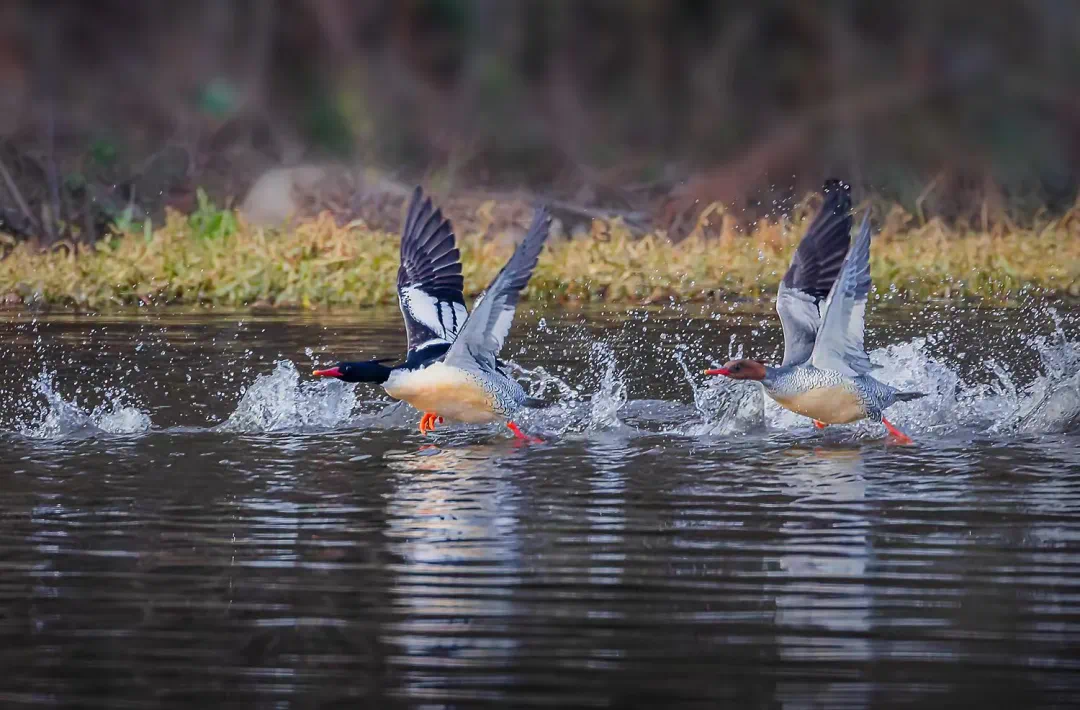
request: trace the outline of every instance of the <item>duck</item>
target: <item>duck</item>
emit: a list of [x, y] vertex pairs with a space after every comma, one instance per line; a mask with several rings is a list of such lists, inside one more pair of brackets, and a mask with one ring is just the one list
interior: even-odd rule
[[834, 178], [823, 185], [827, 199], [802, 240], [779, 288], [776, 307], [784, 332], [784, 361], [776, 368], [752, 359], [731, 360], [722, 367], [704, 370], [706, 375], [761, 382], [766, 395], [790, 411], [812, 418], [820, 430], [831, 424], [847, 424], [866, 419], [882, 424], [898, 443], [909, 444], [913, 441], [883, 415], [894, 403], [922, 398], [925, 393], [900, 391], [876, 379], [870, 374], [874, 368], [864, 347], [865, 311], [871, 284], [870, 265], [871, 229], [867, 210], [853, 246], [849, 250], [851, 219], [850, 186]]
[[510, 330], [520, 292], [529, 281], [550, 231], [550, 213], [543, 207], [537, 210], [523, 241], [469, 313], [464, 302], [460, 255], [450, 223], [418, 187], [414, 192], [402, 231], [401, 260], [396, 286], [408, 340], [406, 356], [399, 365], [388, 365], [400, 358], [382, 358], [357, 362], [341, 362], [330, 368], [314, 370], [313, 376], [380, 384], [390, 397], [408, 403], [423, 413], [418, 427], [423, 435], [434, 431], [437, 423], [448, 421], [476, 424], [504, 420], [516, 438], [534, 443], [540, 440], [526, 435], [510, 417], [522, 408], [543, 408], [545, 401], [529, 397], [497, 357]]

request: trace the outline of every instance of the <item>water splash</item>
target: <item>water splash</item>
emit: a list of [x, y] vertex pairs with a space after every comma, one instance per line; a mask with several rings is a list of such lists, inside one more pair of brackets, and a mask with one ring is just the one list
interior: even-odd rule
[[[559, 365], [526, 369], [508, 360], [507, 367], [531, 395], [552, 402], [547, 409], [522, 411], [520, 423], [534, 425], [536, 435], [622, 431], [634, 433], [659, 432], [711, 437], [763, 431], [797, 431], [802, 435], [817, 435], [809, 419], [788, 412], [764, 396], [755, 384], [701, 376], [703, 342], [694, 341], [694, 333], [661, 333], [658, 339], [642, 335], [655, 321], [647, 311], [624, 326], [605, 330], [602, 341], [584, 325], [561, 330], [547, 357]], [[950, 311], [924, 329], [931, 335], [872, 351], [876, 377], [901, 389], [927, 393], [923, 400], [897, 404], [888, 411], [890, 419], [913, 436], [936, 437], [958, 432], [992, 436], [1019, 436], [1080, 431], [1080, 342], [1051, 308], [1040, 307], [1036, 315], [1052, 327], [1038, 328], [1039, 318], [1026, 317], [1025, 326], [1046, 335], [1011, 333], [1006, 345], [988, 340], [974, 372], [967, 354], [953, 347], [954, 333], [958, 319]], [[378, 388], [303, 377], [294, 363], [282, 360], [240, 392], [236, 408], [218, 430], [240, 432], [294, 432], [327, 430], [335, 427], [413, 429], [419, 414], [406, 404], [390, 403]], [[35, 438], [140, 433], [153, 428], [148, 411], [130, 393], [138, 391], [120, 381], [69, 397], [57, 393], [50, 375], [43, 374], [0, 390], [9, 411], [0, 426]], [[667, 369], [648, 362], [648, 370], [681, 371], [690, 390], [657, 391], [658, 399], [643, 399], [632, 369], [646, 358], [667, 360]], [[881, 425], [867, 422], [827, 430], [829, 436], [882, 437]], [[51, 350], [31, 344], [38, 357], [71, 366], [76, 361], [57, 358]], [[731, 334], [726, 360], [743, 355], [736, 334]]]
[[296, 366], [290, 361], [282, 360], [276, 362], [272, 373], [258, 376], [253, 384], [244, 390], [235, 410], [217, 429], [232, 432], [272, 432], [318, 430], [336, 427], [349, 421], [357, 404], [355, 386], [334, 379], [302, 380]]
[[618, 415], [627, 402], [627, 389], [618, 369], [618, 363], [613, 349], [607, 343], [599, 342], [593, 345], [590, 351], [590, 369], [601, 373], [597, 389], [591, 399], [589, 411], [589, 430], [604, 430], [618, 428], [621, 424]]
[[1080, 421], [1080, 345], [1069, 340], [1058, 322], [1052, 336], [1025, 337], [1024, 341], [1034, 352], [1040, 365], [1039, 371], [1028, 384], [1020, 384], [1012, 366], [992, 359], [984, 363], [992, 379], [989, 383], [976, 383], [965, 380], [955, 369], [927, 354], [925, 339], [917, 339], [909, 343], [891, 346], [871, 354], [872, 361], [882, 366], [879, 378], [900, 389], [926, 392], [928, 396], [922, 400], [898, 404], [890, 410], [890, 418], [916, 432], [946, 433], [960, 429], [968, 429], [990, 434], [1065, 432], [1074, 429]]
[[1080, 429], [1080, 343], [1069, 340], [1064, 330], [1062, 319], [1053, 308], [1049, 310], [1054, 322], [1054, 333], [1049, 336], [1027, 336], [1026, 343], [1038, 353], [1042, 374], [1020, 392], [1016, 410], [1005, 426], [1020, 433], [1058, 433]]
[[114, 434], [132, 434], [144, 432], [150, 429], [152, 424], [150, 417], [146, 412], [131, 403], [126, 392], [111, 388], [105, 391], [103, 401], [89, 411], [74, 398], [67, 400], [55, 390], [53, 373], [42, 372], [34, 381], [33, 389], [45, 402], [28, 403], [30, 410], [37, 406], [37, 414], [28, 422], [19, 426], [17, 430], [25, 436], [40, 439], [56, 439], [75, 435]]
[[536, 433], [546, 436], [561, 436], [571, 432], [602, 431], [620, 429], [626, 426], [618, 415], [628, 401], [627, 389], [613, 348], [605, 342], [594, 342], [590, 345], [588, 373], [594, 381], [574, 386], [540, 367], [529, 371], [511, 362], [507, 364], [512, 375], [520, 380], [531, 396], [542, 398], [547, 391], [554, 389], [559, 397], [545, 408], [537, 410], [524, 410], [514, 416]]
[[748, 432], [760, 427], [764, 421], [764, 405], [765, 397], [760, 387], [755, 383], [743, 382], [721, 377], [711, 377], [703, 380], [700, 375], [694, 376], [686, 363], [683, 351], [678, 351], [674, 356], [692, 390], [694, 406], [701, 420], [691, 424], [682, 433], [694, 436], [723, 436]]
[[521, 383], [530, 397], [541, 399], [546, 399], [551, 391], [555, 393], [558, 401], [575, 401], [581, 398], [580, 392], [564, 380], [542, 366], [528, 369], [512, 361], [505, 362], [507, 372]]

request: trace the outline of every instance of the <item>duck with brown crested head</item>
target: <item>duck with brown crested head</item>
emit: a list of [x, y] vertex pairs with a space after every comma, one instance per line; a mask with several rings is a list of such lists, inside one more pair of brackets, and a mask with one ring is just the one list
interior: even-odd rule
[[780, 367], [771, 367], [752, 359], [736, 359], [719, 368], [705, 370], [705, 374], [760, 382], [768, 396], [788, 410], [812, 418], [819, 429], [831, 424], [846, 424], [865, 419], [881, 422], [892, 436], [904, 444], [912, 440], [897, 429], [882, 414], [897, 401], [907, 401], [926, 396], [922, 393], [902, 392], [870, 376], [873, 367], [864, 348], [864, 314], [871, 283], [869, 261], [871, 236], [868, 213], [864, 219], [854, 245], [848, 253], [851, 223], [849, 186], [836, 180], [825, 183], [826, 202], [801, 242], [779, 289], [777, 308], [784, 329], [785, 357]]

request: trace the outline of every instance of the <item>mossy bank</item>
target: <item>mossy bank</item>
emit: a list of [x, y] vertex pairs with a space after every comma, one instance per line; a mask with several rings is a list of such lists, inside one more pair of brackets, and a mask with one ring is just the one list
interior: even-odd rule
[[[4, 255], [0, 262], [0, 299], [10, 307], [43, 304], [93, 309], [135, 304], [300, 307], [366, 306], [394, 302], [398, 256], [398, 234], [368, 229], [362, 222], [339, 226], [328, 214], [278, 231], [254, 227], [230, 210], [202, 209], [191, 215], [169, 214], [163, 226], [133, 225], [92, 246], [61, 244], [47, 250], [0, 236]], [[727, 296], [760, 297], [774, 293], [812, 212], [806, 205], [778, 221], [761, 221], [749, 230], [732, 229], [718, 205], [707, 209], [689, 237], [675, 244], [663, 232], [636, 236], [619, 222], [594, 221], [588, 234], [551, 240], [527, 289], [526, 298], [545, 302], [592, 301], [638, 303], [672, 299], [691, 301]], [[985, 231], [950, 228], [938, 221], [916, 224], [887, 215], [872, 250], [873, 279], [878, 291], [914, 298], [970, 296], [1002, 302], [1030, 289], [1063, 296], [1080, 296], [1080, 209], [1036, 227]], [[482, 224], [476, 233], [459, 234], [467, 293], [476, 294], [486, 286], [511, 253], [510, 239], [495, 239]]]

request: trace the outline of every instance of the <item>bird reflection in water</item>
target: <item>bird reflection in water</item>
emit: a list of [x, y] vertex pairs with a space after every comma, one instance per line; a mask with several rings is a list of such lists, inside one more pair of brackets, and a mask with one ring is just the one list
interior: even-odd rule
[[408, 678], [417, 690], [447, 681], [461, 662], [483, 660], [490, 673], [507, 673], [518, 649], [511, 625], [517, 606], [510, 591], [520, 584], [521, 565], [518, 520], [519, 491], [513, 482], [517, 467], [508, 464], [506, 455], [515, 453], [514, 441], [501, 439], [494, 442], [387, 454], [387, 464], [397, 474], [387, 507], [389, 548], [403, 561], [395, 571], [391, 591], [399, 620], [393, 626], [390, 642], [399, 646], [405, 663], [412, 665]]
[[[794, 498], [790, 505], [800, 508], [802, 515], [786, 521], [779, 532], [776, 564], [785, 579], [776, 596], [775, 622], [780, 632], [781, 657], [793, 662], [805, 662], [820, 657], [824, 649], [835, 660], [865, 658], [871, 651], [867, 637], [871, 627], [871, 594], [864, 581], [868, 562], [873, 554], [866, 503], [865, 446], [845, 442], [822, 446], [795, 445], [785, 452], [790, 461], [785, 479]], [[826, 686], [820, 690], [822, 700], [828, 699], [832, 690]], [[834, 594], [839, 588], [848, 591], [842, 597]], [[792, 687], [791, 692], [806, 690]]]

